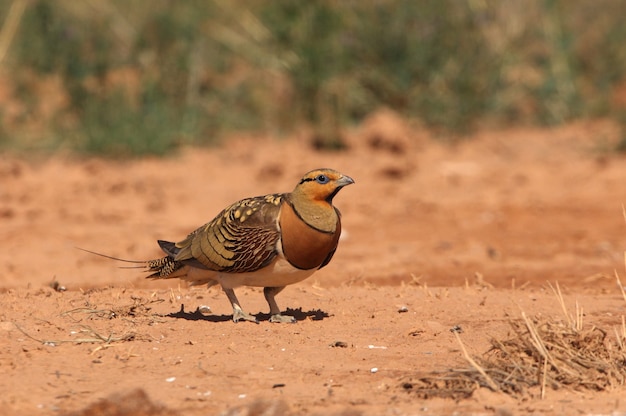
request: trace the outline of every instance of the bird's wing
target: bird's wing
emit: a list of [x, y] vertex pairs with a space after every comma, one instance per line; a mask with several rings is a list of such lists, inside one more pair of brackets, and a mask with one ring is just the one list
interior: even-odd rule
[[162, 247], [167, 254], [173, 257], [175, 261], [192, 266], [223, 272], [238, 273], [255, 271], [268, 265], [278, 253], [277, 244], [280, 238], [280, 230], [278, 224], [278, 217], [284, 197], [281, 193], [244, 199], [226, 208], [211, 221], [193, 232], [183, 240], [172, 246]]

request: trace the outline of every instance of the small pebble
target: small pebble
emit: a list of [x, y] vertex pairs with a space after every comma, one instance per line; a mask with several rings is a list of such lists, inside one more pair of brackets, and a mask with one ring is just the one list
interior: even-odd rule
[[374, 367], [370, 369], [371, 374], [372, 373], [374, 373], [378, 372], [378, 368], [376, 367]]
[[451, 328], [450, 327], [450, 332], [457, 333], [463, 333], [463, 330], [461, 326], [457, 325], [456, 325]]
[[164, 380], [169, 383], [170, 383], [175, 381], [176, 379], [176, 377], [170, 377]]
[[398, 313], [404, 313], [408, 312], [408, 307], [403, 305], [404, 306], [402, 306], [398, 309]]

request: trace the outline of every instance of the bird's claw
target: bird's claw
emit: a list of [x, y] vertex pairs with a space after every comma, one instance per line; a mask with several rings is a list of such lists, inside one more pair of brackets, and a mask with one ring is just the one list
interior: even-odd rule
[[296, 319], [292, 316], [283, 315], [279, 314], [274, 314], [269, 318], [269, 322], [276, 323], [296, 323]]
[[233, 322], [247, 321], [252, 322], [257, 324], [259, 323], [256, 317], [252, 315], [246, 313], [240, 310], [234, 310], [233, 313]]

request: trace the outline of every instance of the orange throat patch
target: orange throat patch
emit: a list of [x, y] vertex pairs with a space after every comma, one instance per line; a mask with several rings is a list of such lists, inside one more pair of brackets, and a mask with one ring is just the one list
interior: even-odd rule
[[308, 225], [297, 215], [290, 203], [284, 203], [281, 209], [280, 221], [280, 225], [282, 237], [282, 247], [284, 255], [289, 262], [295, 267], [306, 270], [318, 268], [325, 263], [334, 252], [337, 246], [341, 229], [339, 218], [337, 222], [336, 232], [330, 233], [317, 230]]

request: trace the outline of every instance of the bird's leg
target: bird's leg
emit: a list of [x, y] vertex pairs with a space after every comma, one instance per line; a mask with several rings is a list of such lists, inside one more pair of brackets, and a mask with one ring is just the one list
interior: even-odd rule
[[275, 296], [284, 289], [284, 285], [283, 287], [264, 287], [264, 296], [270, 307], [270, 317], [269, 321], [276, 323], [295, 323], [296, 319], [291, 316], [285, 316], [281, 315], [280, 310], [275, 300]]
[[241, 307], [237, 298], [232, 288], [223, 288], [223, 289], [231, 303], [233, 310], [233, 320], [235, 323], [242, 320], [251, 322], [258, 323], [258, 321], [255, 316], [245, 313]]

